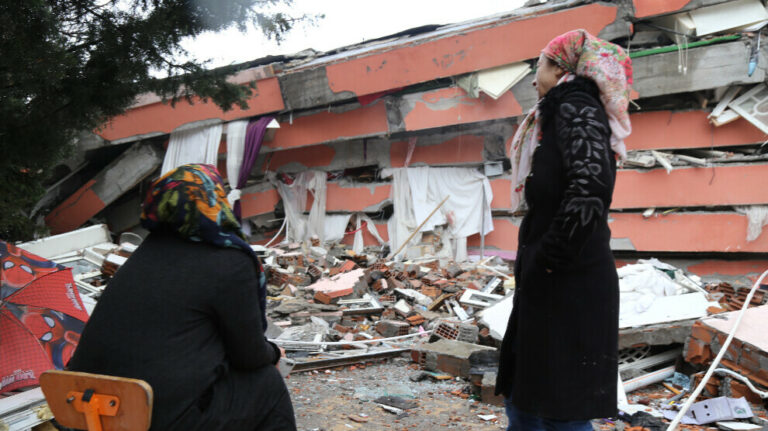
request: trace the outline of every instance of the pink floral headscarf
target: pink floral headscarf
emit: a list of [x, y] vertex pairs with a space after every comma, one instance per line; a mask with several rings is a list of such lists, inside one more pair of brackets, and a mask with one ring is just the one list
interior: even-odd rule
[[[585, 30], [580, 29], [565, 33], [553, 39], [542, 51], [548, 57], [567, 72], [558, 83], [567, 82], [578, 76], [590, 78], [596, 83], [600, 91], [600, 98], [605, 108], [612, 133], [611, 138], [611, 148], [623, 159], [627, 156], [624, 140], [631, 132], [628, 110], [632, 80], [632, 69], [630, 56], [619, 46], [593, 36]], [[532, 155], [541, 138], [538, 102], [520, 125], [514, 137], [511, 152], [513, 181], [512, 198], [512, 208], [516, 209], [522, 201], [525, 181], [531, 169]]]

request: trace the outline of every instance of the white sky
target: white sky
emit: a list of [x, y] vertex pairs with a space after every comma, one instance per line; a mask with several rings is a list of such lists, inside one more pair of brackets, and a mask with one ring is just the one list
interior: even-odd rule
[[259, 30], [252, 28], [244, 34], [233, 28], [217, 33], [207, 33], [182, 44], [196, 60], [213, 60], [209, 68], [243, 62], [271, 55], [291, 54], [310, 48], [320, 52], [384, 36], [428, 24], [449, 24], [510, 11], [523, 5], [526, 0], [377, 0], [295, 0], [292, 9], [293, 14], [326, 15], [314, 26], [299, 25], [287, 34], [283, 43], [279, 45], [266, 39]]

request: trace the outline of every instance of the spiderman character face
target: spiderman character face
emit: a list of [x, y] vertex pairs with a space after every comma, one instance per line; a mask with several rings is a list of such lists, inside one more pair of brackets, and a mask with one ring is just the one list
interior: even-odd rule
[[72, 356], [79, 341], [84, 324], [79, 321], [54, 310], [32, 307], [26, 307], [19, 317], [21, 321], [35, 336], [51, 358], [55, 367], [62, 370]]
[[43, 260], [11, 244], [0, 242], [0, 286], [16, 289], [23, 287], [31, 282], [36, 278], [37, 274], [52, 272], [57, 269], [56, 264], [50, 261]]

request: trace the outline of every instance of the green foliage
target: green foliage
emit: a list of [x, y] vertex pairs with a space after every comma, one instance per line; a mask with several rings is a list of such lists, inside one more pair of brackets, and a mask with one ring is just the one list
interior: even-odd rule
[[[111, 117], [124, 112], [139, 93], [154, 92], [168, 100], [197, 95], [227, 110], [235, 105], [245, 108], [250, 87], [226, 83], [225, 78], [233, 69], [207, 70], [203, 61], [176, 61], [187, 54], [180, 46], [181, 41], [208, 31], [218, 31], [233, 25], [243, 30], [249, 22], [257, 24], [267, 37], [277, 40], [297, 22], [308, 17], [292, 17], [274, 10], [277, 5], [290, 4], [291, 0], [10, 0], [0, 2], [0, 143], [0, 238], [12, 240], [30, 239], [35, 229], [27, 214], [44, 192], [42, 184], [51, 168], [71, 150], [71, 142], [77, 132], [94, 129]], [[168, 78], [158, 79], [151, 74], [153, 70], [166, 72]]]

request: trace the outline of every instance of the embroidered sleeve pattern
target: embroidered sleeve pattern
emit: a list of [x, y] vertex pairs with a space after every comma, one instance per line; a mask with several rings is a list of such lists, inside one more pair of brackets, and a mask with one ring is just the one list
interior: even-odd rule
[[566, 173], [566, 188], [557, 213], [548, 232], [543, 238], [541, 252], [544, 265], [553, 270], [569, 266], [578, 256], [587, 240], [599, 222], [605, 218], [610, 203], [614, 178], [611, 166], [614, 161], [611, 156], [609, 144], [610, 131], [598, 116], [599, 112], [597, 107], [590, 103], [581, 102], [580, 98], [575, 98], [561, 104], [555, 119], [555, 125], [558, 135], [558, 142], [563, 159], [563, 167]]

